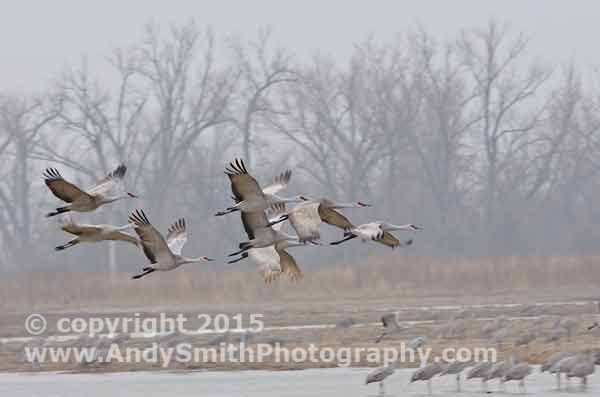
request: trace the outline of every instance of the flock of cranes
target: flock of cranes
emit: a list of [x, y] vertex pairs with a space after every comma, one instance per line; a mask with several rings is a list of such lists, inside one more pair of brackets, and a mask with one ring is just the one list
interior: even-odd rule
[[[296, 260], [285, 250], [291, 247], [321, 246], [320, 224], [325, 223], [343, 230], [343, 238], [329, 244], [337, 245], [357, 237], [363, 241], [373, 241], [392, 248], [412, 244], [412, 239], [403, 242], [390, 233], [397, 230], [414, 231], [422, 229], [412, 224], [396, 225], [385, 222], [372, 222], [356, 226], [338, 210], [346, 208], [362, 208], [371, 206], [362, 202], [348, 203], [338, 203], [326, 198], [316, 199], [301, 195], [285, 198], [277, 194], [289, 184], [292, 174], [289, 169], [275, 177], [273, 183], [263, 187], [251, 176], [242, 159], [234, 159], [225, 170], [231, 184], [233, 204], [214, 215], [219, 216], [239, 212], [248, 240], [240, 243], [237, 251], [230, 254], [228, 263], [234, 263], [247, 258], [256, 265], [265, 282], [269, 283], [283, 275], [294, 281], [303, 277]], [[214, 260], [205, 256], [190, 258], [182, 255], [182, 250], [187, 240], [186, 219], [180, 218], [169, 228], [165, 237], [151, 223], [143, 210], [137, 209], [129, 216], [129, 223], [122, 226], [82, 224], [76, 222], [68, 215], [61, 220], [62, 230], [77, 237], [55, 248], [63, 250], [83, 242], [122, 241], [141, 247], [150, 264], [131, 278], [138, 279], [156, 271], [167, 271], [175, 269], [184, 264], [204, 262]], [[92, 187], [84, 190], [64, 179], [57, 169], [51, 167], [44, 171], [44, 182], [56, 197], [68, 204], [48, 213], [48, 217], [75, 212], [91, 212], [102, 206], [119, 200], [139, 197], [124, 188], [124, 179], [127, 169], [125, 165], [120, 165]], [[288, 220], [296, 235], [285, 233], [281, 225]], [[138, 237], [125, 231], [132, 228]], [[285, 206], [293, 203], [297, 205], [289, 209]]]
[[[338, 210], [350, 208], [365, 208], [371, 206], [363, 202], [341, 203], [325, 198], [313, 198], [302, 195], [283, 197], [277, 194], [288, 186], [292, 173], [288, 170], [275, 177], [273, 183], [263, 187], [251, 176], [242, 160], [236, 158], [225, 170], [231, 185], [233, 204], [214, 215], [219, 216], [239, 212], [248, 239], [239, 244], [238, 250], [228, 255], [230, 264], [247, 258], [256, 265], [265, 282], [270, 283], [282, 276], [292, 280], [302, 279], [303, 275], [295, 259], [286, 250], [292, 247], [322, 246], [320, 229], [322, 222], [343, 231], [342, 238], [329, 244], [338, 245], [356, 238], [364, 242], [371, 241], [393, 248], [410, 245], [412, 240], [401, 241], [390, 232], [397, 231], [416, 231], [422, 229], [412, 224], [397, 225], [381, 221], [355, 225]], [[54, 195], [67, 204], [47, 214], [48, 218], [66, 213], [60, 220], [61, 229], [76, 237], [55, 249], [63, 250], [84, 242], [123, 241], [142, 249], [149, 262], [133, 279], [139, 279], [156, 271], [169, 271], [186, 264], [215, 260], [205, 256], [187, 257], [181, 254], [187, 240], [187, 226], [184, 218], [177, 219], [164, 235], [154, 227], [142, 209], [133, 210], [126, 225], [119, 226], [76, 223], [69, 213], [75, 212], [90, 212], [111, 202], [139, 197], [125, 190], [124, 179], [127, 167], [120, 165], [92, 187], [84, 190], [64, 179], [57, 169], [47, 168], [44, 174], [45, 183]], [[466, 375], [466, 379], [481, 379], [485, 391], [488, 380], [500, 379], [502, 388], [507, 381], [518, 381], [520, 390], [524, 392], [524, 380], [531, 372], [531, 366], [511, 358], [497, 363], [483, 362], [472, 366]], [[556, 374], [559, 389], [561, 373], [570, 377], [580, 377], [584, 387], [588, 375], [594, 372], [595, 357], [586, 354], [556, 353], [540, 369]], [[426, 381], [430, 395], [433, 376], [455, 375], [459, 392], [461, 373], [472, 363], [441, 364], [436, 362], [414, 371], [410, 381]], [[379, 382], [383, 394], [383, 381], [394, 373], [394, 366], [378, 368], [367, 375], [366, 383]], [[425, 343], [425, 338], [416, 338], [410, 346], [416, 349]], [[296, 234], [285, 233], [281, 228], [286, 220]], [[383, 323], [397, 323], [398, 318], [384, 318]], [[385, 331], [375, 342], [380, 341], [389, 331]], [[133, 229], [136, 235], [128, 233], [127, 229]], [[288, 204], [296, 204], [288, 209]]]
[[[465, 361], [454, 361], [446, 364], [435, 362], [415, 370], [410, 379], [410, 383], [421, 381], [427, 382], [427, 394], [432, 395], [432, 380], [435, 376], [456, 375], [456, 392], [461, 392], [461, 374], [470, 367], [465, 376], [466, 380], [481, 379], [482, 393], [488, 393], [487, 382], [498, 379], [500, 383], [501, 392], [506, 392], [506, 382], [514, 381], [518, 382], [519, 393], [526, 393], [525, 378], [533, 373], [533, 367], [526, 362], [521, 362], [511, 355], [508, 359], [496, 362], [484, 361], [477, 363]], [[558, 352], [551, 355], [540, 367], [540, 372], [547, 372], [556, 376], [557, 384], [557, 390], [561, 391], [561, 375], [564, 375], [567, 382], [567, 391], [571, 391], [570, 384], [570, 378], [580, 378], [583, 391], [587, 388], [587, 378], [595, 372], [595, 364], [599, 358], [589, 351], [579, 353], [567, 352]], [[389, 377], [394, 374], [396, 365], [377, 368], [369, 373], [365, 380], [365, 384], [374, 383], [379, 383], [379, 394], [385, 394], [384, 381]]]

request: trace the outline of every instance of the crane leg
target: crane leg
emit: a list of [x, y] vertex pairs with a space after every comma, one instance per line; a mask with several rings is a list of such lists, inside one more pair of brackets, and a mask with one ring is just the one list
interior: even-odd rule
[[238, 255], [243, 253], [253, 247], [250, 246], [252, 245], [244, 246], [242, 248], [242, 244], [245, 244], [244, 243], [240, 244], [240, 250], [237, 251], [233, 253], [227, 255], [230, 257]]
[[268, 223], [267, 226], [269, 226], [269, 227], [282, 222], [288, 219], [290, 217], [286, 214], [284, 215], [283, 215], [278, 219], [275, 220]]
[[132, 276], [132, 279], [139, 279], [155, 271], [155, 269], [151, 268], [148, 269], [143, 271], [142, 273]]
[[561, 388], [561, 383], [560, 374], [558, 371], [556, 374], [557, 388], [557, 390], [560, 390]]
[[75, 245], [79, 243], [78, 239], [74, 239], [62, 245], [55, 247], [55, 250], [58, 251], [63, 250], [70, 247]]
[[68, 212], [72, 210], [68, 207], [59, 207], [53, 212], [48, 213], [47, 212], [46, 217], [50, 217], [58, 215], [62, 213]]
[[230, 264], [238, 262], [248, 257], [248, 253], [247, 252], [243, 252], [241, 256], [239, 258], [228, 261], [227, 263]]
[[356, 235], [352, 234], [351, 234], [341, 240], [329, 243], [331, 244], [329, 245], [337, 245], [349, 240], [357, 237]]
[[215, 216], [222, 216], [233, 212], [240, 211], [238, 208], [230, 207], [223, 211], [220, 211], [215, 214]]
[[432, 394], [432, 385], [431, 380], [430, 378], [427, 382], [427, 386], [428, 396], [431, 396]]
[[384, 395], [385, 393], [384, 384], [382, 380], [380, 383], [379, 381], [379, 393], [380, 395]]
[[460, 373], [459, 373], [457, 374], [456, 375], [456, 380], [457, 388], [457, 392], [460, 392], [461, 390], [460, 377]]

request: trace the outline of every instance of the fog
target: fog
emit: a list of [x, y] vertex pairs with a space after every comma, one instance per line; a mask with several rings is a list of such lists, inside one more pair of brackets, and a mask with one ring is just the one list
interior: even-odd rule
[[[88, 187], [122, 162], [128, 166], [126, 185], [142, 199], [112, 204], [93, 213], [74, 215], [84, 222], [123, 224], [133, 208], [144, 208], [150, 219], [163, 231], [178, 217], [187, 217], [191, 243], [185, 250], [222, 259], [246, 238], [237, 214], [216, 218], [212, 214], [230, 205], [229, 185], [223, 169], [234, 157], [244, 158], [252, 174], [265, 184], [286, 168], [294, 172], [285, 196], [300, 194], [373, 204], [373, 208], [345, 212], [356, 224], [381, 218], [396, 223], [415, 223], [425, 228], [406, 252], [415, 257], [462, 258], [587, 254], [594, 251], [598, 238], [599, 126], [596, 66], [600, 61], [594, 42], [596, 8], [591, 2], [572, 7], [564, 2], [443, 2], [343, 3], [283, 5], [275, 2], [209, 4], [194, 2], [173, 7], [161, 2], [85, 6], [75, 2], [18, 3], [0, 17], [3, 62], [0, 66], [0, 237], [0, 266], [5, 271], [96, 269], [133, 271], [146, 260], [128, 246], [108, 244], [84, 245], [56, 254], [52, 247], [68, 240], [56, 221], [43, 215], [60, 204], [42, 183], [43, 169], [54, 166], [69, 180]], [[343, 264], [386, 253], [386, 247], [353, 243], [339, 247], [322, 247], [297, 254], [301, 261], [315, 265]], [[341, 232], [324, 226], [324, 241], [339, 237]]]

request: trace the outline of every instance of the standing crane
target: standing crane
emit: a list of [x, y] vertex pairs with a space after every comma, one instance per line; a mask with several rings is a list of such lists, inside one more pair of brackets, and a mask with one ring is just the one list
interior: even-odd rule
[[136, 210], [131, 214], [129, 219], [135, 226], [135, 230], [141, 241], [141, 243], [144, 253], [152, 265], [142, 268], [143, 272], [132, 277], [134, 279], [139, 279], [155, 271], [169, 271], [177, 268], [184, 264], [193, 263], [199, 263], [214, 260], [204, 256], [193, 258], [189, 258], [181, 255], [181, 251], [187, 240], [186, 224], [183, 218], [178, 219], [168, 230], [167, 236], [166, 240], [158, 230], [150, 223], [143, 210]]
[[410, 383], [417, 381], [427, 381], [427, 386], [428, 396], [432, 396], [432, 383], [431, 379], [436, 375], [442, 372], [443, 368], [439, 362], [435, 362], [423, 367], [418, 369], [411, 375]]
[[[62, 201], [69, 203], [69, 205], [56, 208], [54, 212], [50, 212], [45, 216], [49, 217], [70, 211], [83, 212], [89, 212], [94, 210], [103, 205], [123, 199], [130, 198], [138, 198], [135, 194], [124, 191], [123, 180], [127, 169], [125, 165], [121, 164], [115, 170], [111, 172], [103, 179], [87, 190], [83, 190], [77, 186], [65, 180], [56, 168], [49, 168], [44, 171], [44, 179], [45, 183], [54, 195]], [[109, 195], [113, 190], [118, 190], [117, 194]]]
[[385, 395], [384, 381], [387, 377], [391, 376], [395, 371], [393, 367], [385, 366], [384, 367], [380, 367], [370, 372], [367, 376], [365, 380], [365, 384], [373, 383], [378, 382], [379, 384], [379, 395]]

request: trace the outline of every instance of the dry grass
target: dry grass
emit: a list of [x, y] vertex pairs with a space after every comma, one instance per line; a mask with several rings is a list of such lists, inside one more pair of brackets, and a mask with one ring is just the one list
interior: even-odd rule
[[119, 274], [112, 279], [105, 273], [82, 272], [17, 274], [0, 280], [0, 304], [3, 310], [14, 311], [60, 308], [79, 309], [109, 305], [113, 307], [163, 307], [179, 305], [275, 302], [295, 304], [312, 301], [323, 302], [371, 299], [387, 300], [392, 297], [396, 299], [443, 296], [504, 296], [517, 293], [534, 297], [544, 294], [548, 297], [559, 298], [560, 291], [572, 290], [580, 296], [600, 283], [600, 267], [596, 256], [560, 257], [509, 257], [472, 260], [440, 260], [424, 258], [413, 258], [396, 254], [368, 258], [366, 263], [336, 266], [304, 267], [305, 278], [299, 282], [280, 280], [267, 287], [255, 272], [247, 268], [235, 267], [203, 269], [183, 268], [173, 272], [154, 274], [142, 280], [130, 280], [130, 274]]

